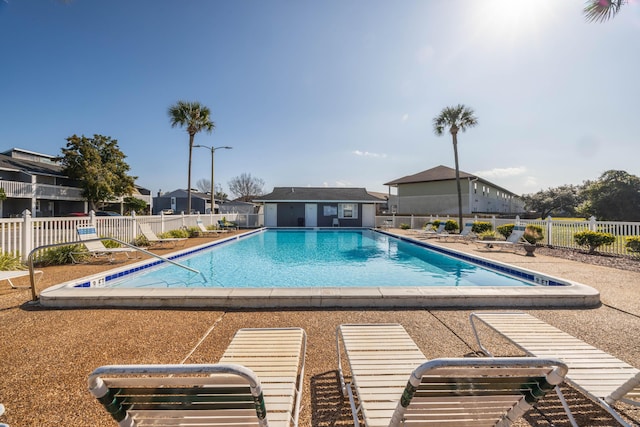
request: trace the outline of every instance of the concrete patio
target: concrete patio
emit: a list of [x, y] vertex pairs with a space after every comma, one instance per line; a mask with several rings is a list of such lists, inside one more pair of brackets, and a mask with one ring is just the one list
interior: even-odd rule
[[[0, 293], [0, 402], [6, 406], [6, 412], [0, 419], [12, 426], [116, 426], [114, 422], [87, 391], [86, 378], [93, 369], [104, 364], [153, 363], [215, 363], [237, 329], [244, 327], [300, 326], [308, 332], [308, 342], [301, 426], [353, 425], [349, 407], [340, 394], [335, 349], [335, 328], [342, 323], [379, 322], [401, 323], [428, 358], [474, 356], [477, 349], [468, 320], [472, 308], [457, 310], [384, 310], [380, 309], [272, 310], [245, 310], [89, 309], [55, 310], [28, 304], [30, 291], [14, 290], [3, 284]], [[511, 253], [480, 252], [472, 245], [441, 243], [450, 247], [586, 284], [600, 291], [602, 304], [599, 308], [584, 310], [529, 310], [531, 314], [635, 366], [640, 368], [640, 273], [631, 272], [539, 255], [533, 258]], [[566, 395], [580, 426], [617, 426], [608, 414], [579, 394], [566, 387]], [[544, 400], [537, 410], [531, 410], [517, 426], [570, 426], [555, 395]], [[43, 287], [110, 266], [44, 267]], [[487, 332], [489, 346], [500, 349], [499, 355], [520, 355], [519, 351]], [[632, 422], [640, 425], [640, 410], [622, 404], [615, 406]], [[193, 245], [203, 242], [193, 238]]]

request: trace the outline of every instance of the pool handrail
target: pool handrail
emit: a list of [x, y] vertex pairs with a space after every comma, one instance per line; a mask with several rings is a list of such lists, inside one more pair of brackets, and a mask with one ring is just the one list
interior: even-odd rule
[[35, 272], [33, 262], [33, 254], [39, 250], [53, 247], [73, 245], [74, 244], [82, 244], [85, 242], [111, 240], [125, 246], [174, 265], [200, 275], [206, 283], [208, 281], [202, 272], [193, 268], [184, 265], [141, 248], [112, 237], [99, 237], [97, 238], [67, 242], [50, 244], [39, 246], [30, 251], [28, 258], [28, 262], [30, 281], [30, 285], [32, 297], [32, 302], [36, 302], [38, 298], [37, 292], [35, 288]]

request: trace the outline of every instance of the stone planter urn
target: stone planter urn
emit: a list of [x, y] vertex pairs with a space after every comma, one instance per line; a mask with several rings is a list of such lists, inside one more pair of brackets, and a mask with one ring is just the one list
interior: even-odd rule
[[534, 244], [529, 243], [525, 243], [524, 246], [524, 248], [526, 252], [526, 256], [535, 257], [534, 252], [537, 246]]

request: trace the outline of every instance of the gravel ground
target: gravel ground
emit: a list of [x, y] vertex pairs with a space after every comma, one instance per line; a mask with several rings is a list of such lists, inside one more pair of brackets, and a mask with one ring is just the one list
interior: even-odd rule
[[540, 247], [536, 249], [536, 254], [546, 255], [575, 261], [583, 263], [608, 267], [630, 271], [640, 272], [640, 258], [634, 258], [615, 256], [600, 253], [590, 254], [584, 251], [560, 248], [546, 247]]
[[[335, 346], [335, 328], [342, 323], [392, 322], [402, 324], [427, 357], [473, 357], [477, 348], [468, 320], [472, 307], [466, 310], [337, 310], [246, 310], [224, 311], [206, 309], [180, 310], [137, 310], [133, 309], [65, 310], [44, 309], [28, 304], [30, 291], [9, 289], [4, 284], [0, 291], [0, 400], [6, 407], [6, 412], [0, 419], [13, 427], [67, 426], [72, 427], [112, 427], [116, 424], [87, 391], [86, 376], [96, 367], [107, 364], [148, 363], [214, 363], [224, 351], [236, 330], [243, 327], [299, 326], [307, 330], [308, 340], [300, 426], [328, 427], [353, 425], [349, 407], [340, 394]], [[534, 258], [512, 253], [479, 252], [473, 245], [447, 244], [459, 250], [583, 283], [600, 290], [603, 306], [587, 310], [526, 310], [543, 320], [635, 366], [640, 368], [640, 295], [637, 286], [640, 281], [640, 271], [614, 267], [624, 261], [607, 259], [609, 266], [586, 264], [592, 255], [555, 252], [553, 257], [546, 248], [539, 248]], [[552, 395], [544, 399], [537, 410], [530, 411], [514, 425], [518, 427], [570, 426], [557, 398]], [[615, 420], [570, 387], [565, 387], [565, 392], [580, 426], [616, 427]], [[44, 275], [38, 289], [107, 269], [110, 265], [86, 265], [43, 268]], [[519, 355], [517, 350], [488, 330], [484, 342], [500, 356]], [[617, 408], [635, 423], [640, 425], [640, 410], [618, 403]], [[188, 246], [204, 243], [204, 239], [190, 239]], [[584, 255], [583, 263], [570, 257]]]

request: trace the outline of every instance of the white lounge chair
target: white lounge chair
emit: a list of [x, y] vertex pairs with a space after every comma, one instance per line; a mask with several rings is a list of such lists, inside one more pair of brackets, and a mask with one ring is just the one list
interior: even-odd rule
[[[110, 262], [114, 262], [116, 254], [120, 253], [125, 255], [127, 258], [131, 258], [129, 253], [136, 252], [135, 249], [126, 247], [110, 248], [105, 247], [101, 240], [91, 240], [99, 238], [95, 226], [80, 226], [76, 228], [79, 240], [83, 241], [83, 243], [89, 254], [94, 259], [105, 259]], [[74, 263], [78, 263], [83, 260], [77, 255], [86, 255], [86, 252], [73, 252], [70, 255]]]
[[239, 329], [218, 364], [148, 365], [112, 365], [98, 368], [88, 377], [89, 390], [104, 406], [121, 427], [128, 427], [152, 425], [173, 426], [226, 426], [235, 425], [278, 426], [297, 426], [304, 372], [304, 363], [306, 348], [306, 334], [301, 328], [270, 328], [266, 329]]
[[[27, 270], [13, 270], [11, 271], [0, 271], [0, 281], [6, 280], [13, 289], [21, 289], [30, 288], [30, 286], [15, 286], [11, 279], [14, 279], [27, 276], [31, 273]], [[39, 274], [41, 279], [43, 272], [39, 270], [34, 270], [34, 274]]]
[[515, 225], [509, 237], [505, 240], [476, 240], [475, 242], [478, 248], [490, 250], [493, 249], [501, 250], [506, 249], [514, 250], [514, 251], [523, 246], [526, 241], [523, 237], [527, 226], [521, 225]]
[[183, 246], [186, 242], [187, 238], [159, 238], [152, 230], [149, 224], [145, 223], [140, 223], [139, 228], [142, 234], [151, 246], [158, 246], [171, 245], [171, 247], [175, 247], [179, 242], [183, 242]]
[[201, 233], [205, 235], [212, 235], [210, 234], [217, 235], [223, 232], [227, 230], [210, 229], [207, 229], [204, 225], [201, 219], [196, 219], [196, 224], [199, 229], [199, 233]]
[[446, 223], [444, 222], [440, 222], [434, 231], [429, 225], [428, 228], [418, 230], [414, 233], [414, 237], [419, 239], [428, 238], [433, 238], [444, 235], [448, 235], [448, 233], [445, 229]]
[[[640, 406], [640, 370], [591, 345], [556, 328], [529, 314], [520, 312], [504, 313], [472, 313], [469, 318], [479, 347], [487, 356], [492, 354], [481, 342], [475, 321], [481, 322], [514, 344], [529, 356], [544, 357], [554, 357], [563, 361], [570, 368], [565, 381], [607, 411], [623, 426], [633, 426], [620, 416], [613, 406], [615, 402], [620, 401], [636, 406]], [[577, 426], [565, 401], [558, 388], [559, 396], [574, 426]]]
[[473, 222], [467, 222], [459, 234], [451, 234], [447, 233], [442, 235], [437, 236], [438, 240], [446, 241], [450, 241], [454, 242], [459, 241], [467, 242], [474, 237], [475, 237], [475, 233], [472, 232], [473, 226]]
[[[401, 325], [396, 324], [339, 325], [337, 332], [338, 367], [343, 394], [349, 395], [355, 427], [360, 425], [358, 413], [366, 426], [432, 425], [437, 426], [507, 426], [520, 417], [549, 390], [562, 381], [567, 367], [558, 360], [531, 358], [471, 358], [437, 359], [428, 361]], [[351, 383], [346, 382], [341, 359], [342, 352], [346, 355], [351, 375]], [[355, 404], [354, 392], [360, 405]]]

